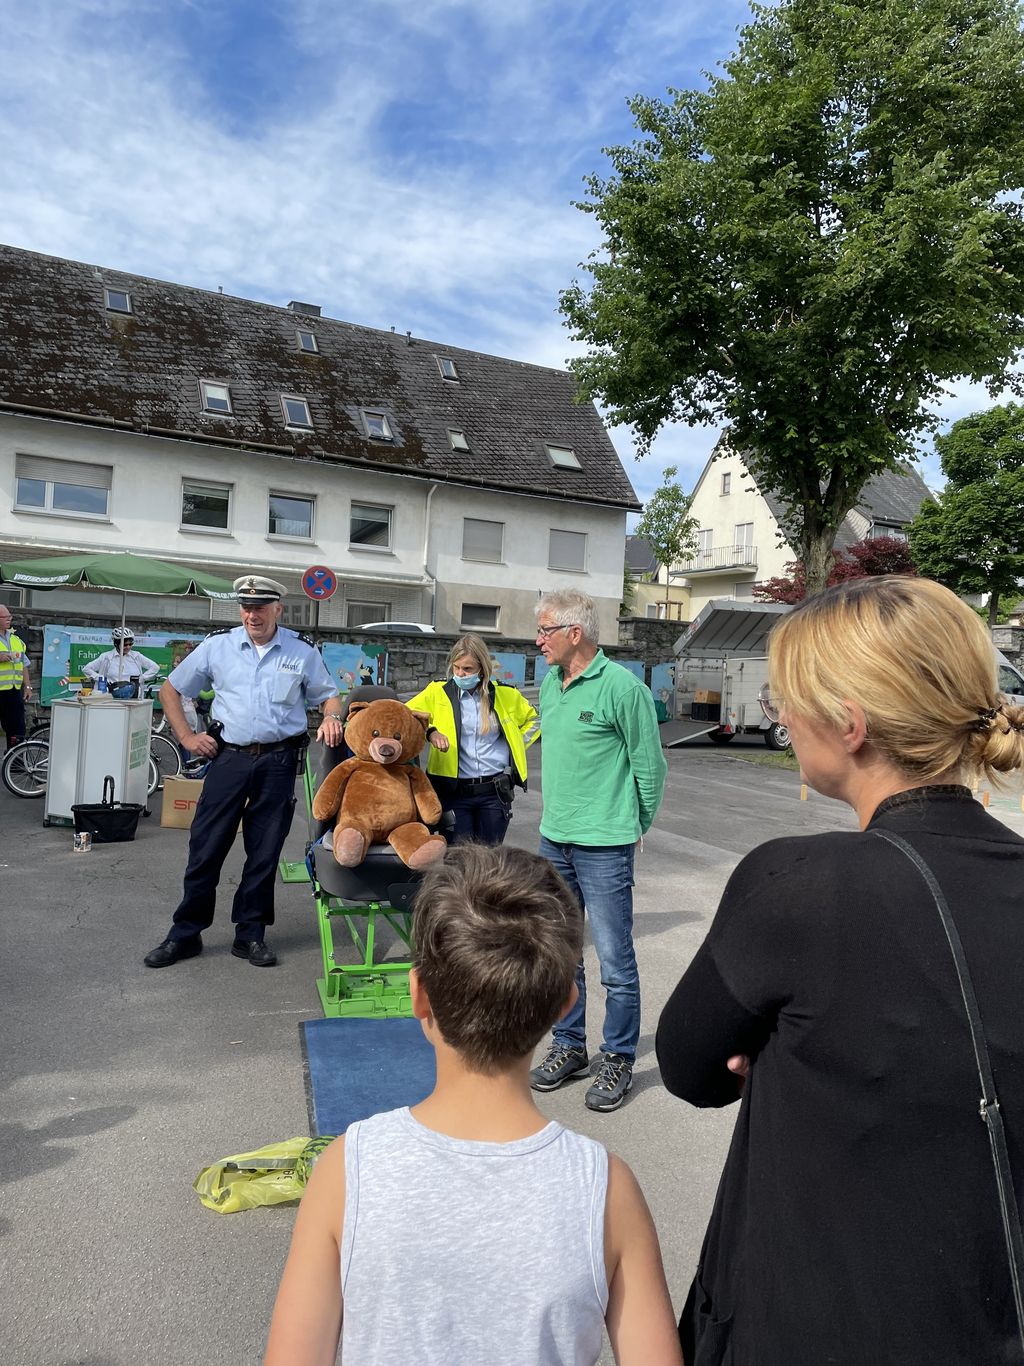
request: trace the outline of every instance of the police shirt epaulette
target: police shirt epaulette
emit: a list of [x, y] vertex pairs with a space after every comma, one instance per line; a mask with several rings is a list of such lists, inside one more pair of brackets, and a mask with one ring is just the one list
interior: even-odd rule
[[218, 635], [230, 633], [235, 627], [222, 627], [208, 633], [207, 639]]
[[316, 648], [316, 641], [309, 636], [300, 632], [297, 632], [298, 638], [311, 647]]

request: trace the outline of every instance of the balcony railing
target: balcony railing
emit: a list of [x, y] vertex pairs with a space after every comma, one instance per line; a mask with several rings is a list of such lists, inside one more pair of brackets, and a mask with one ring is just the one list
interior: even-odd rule
[[688, 577], [702, 573], [741, 569], [755, 571], [757, 567], [757, 554], [756, 547], [748, 545], [733, 545], [715, 548], [700, 553], [692, 560], [674, 567], [671, 572], [671, 577]]

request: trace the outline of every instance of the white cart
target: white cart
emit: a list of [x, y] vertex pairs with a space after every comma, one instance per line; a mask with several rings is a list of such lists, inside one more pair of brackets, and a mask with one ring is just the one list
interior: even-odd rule
[[43, 824], [48, 825], [73, 825], [72, 805], [102, 801], [104, 777], [113, 776], [115, 801], [146, 804], [148, 793], [152, 701], [129, 701], [81, 702], [61, 700], [52, 704], [48, 771]]

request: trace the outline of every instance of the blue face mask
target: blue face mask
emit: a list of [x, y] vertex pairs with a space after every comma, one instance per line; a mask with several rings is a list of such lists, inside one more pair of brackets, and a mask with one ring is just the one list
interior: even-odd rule
[[463, 691], [470, 691], [477, 687], [480, 682], [480, 674], [475, 675], [463, 676], [454, 675], [453, 680], [459, 689]]

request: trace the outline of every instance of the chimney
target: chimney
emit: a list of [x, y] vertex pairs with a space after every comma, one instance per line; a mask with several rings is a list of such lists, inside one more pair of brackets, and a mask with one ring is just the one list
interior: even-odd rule
[[293, 300], [288, 303], [288, 309], [298, 314], [313, 317], [317, 317], [321, 316], [321, 306]]

